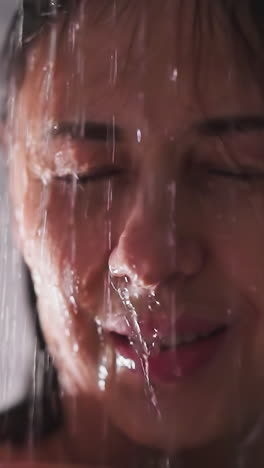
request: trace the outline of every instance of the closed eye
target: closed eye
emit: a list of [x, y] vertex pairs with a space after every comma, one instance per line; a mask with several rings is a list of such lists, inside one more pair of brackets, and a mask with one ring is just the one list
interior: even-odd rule
[[208, 171], [209, 174], [218, 177], [227, 178], [240, 181], [250, 182], [255, 180], [264, 179], [264, 173], [259, 171], [242, 170], [238, 171], [234, 171], [226, 169], [209, 168]]
[[73, 183], [74, 181], [78, 184], [83, 184], [99, 182], [102, 180], [105, 180], [124, 175], [127, 172], [124, 168], [112, 166], [107, 166], [105, 167], [97, 168], [89, 170], [85, 173], [77, 173], [79, 172], [64, 175], [62, 176], [56, 176], [56, 179], [68, 183]]

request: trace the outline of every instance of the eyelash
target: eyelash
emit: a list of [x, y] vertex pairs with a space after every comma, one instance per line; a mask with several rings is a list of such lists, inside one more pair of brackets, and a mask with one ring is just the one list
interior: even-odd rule
[[256, 172], [245, 172], [247, 171], [236, 172], [224, 169], [217, 169], [211, 168], [213, 169], [208, 169], [208, 173], [216, 177], [220, 177], [239, 181], [244, 182], [252, 182], [260, 179], [264, 179], [264, 173]]
[[[77, 184], [81, 185], [85, 185], [91, 183], [100, 182], [101, 180], [114, 178], [125, 174], [125, 169], [123, 168], [113, 167], [109, 166], [89, 172], [85, 174], [70, 174], [63, 176], [57, 176], [56, 179], [67, 183], [73, 183], [75, 180]], [[252, 172], [246, 171], [236, 172], [231, 170], [218, 168], [208, 168], [207, 170], [209, 175], [220, 178], [233, 180], [235, 181], [248, 183], [253, 182], [257, 180], [264, 179], [264, 173], [256, 172]]]
[[105, 167], [98, 170], [92, 171], [85, 174], [70, 174], [63, 176], [57, 176], [56, 179], [68, 183], [73, 183], [73, 181], [80, 185], [84, 185], [90, 183], [99, 182], [100, 180], [109, 179], [115, 177], [124, 175], [126, 169], [111, 167]]

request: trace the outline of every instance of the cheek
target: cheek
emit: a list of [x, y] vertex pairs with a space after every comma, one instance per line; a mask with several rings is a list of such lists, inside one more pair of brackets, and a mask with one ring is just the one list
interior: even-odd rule
[[214, 271], [220, 273], [223, 283], [218, 279], [212, 283], [212, 290], [214, 286], [229, 298], [230, 310], [235, 312], [236, 308], [242, 319], [238, 343], [238, 358], [236, 364], [237, 369], [242, 375], [245, 393], [251, 406], [263, 404], [263, 398], [258, 389], [263, 388], [264, 376], [264, 290], [263, 286], [264, 272], [264, 205], [262, 196], [254, 197], [248, 193], [246, 197], [238, 199], [233, 198], [233, 203], [219, 203], [218, 210], [209, 208], [209, 203], [205, 212], [204, 223], [202, 223], [207, 244], [210, 248], [211, 274], [212, 279]]
[[[230, 184], [221, 184], [219, 189], [214, 188], [214, 192], [208, 195], [201, 206], [203, 232], [219, 261], [223, 260], [236, 269], [240, 269], [240, 273], [254, 277], [254, 272], [263, 267], [264, 253], [264, 191], [254, 191], [246, 187], [244, 188], [230, 187]], [[232, 267], [228, 270], [232, 273]]]
[[212, 202], [216, 200], [209, 199], [205, 202], [199, 212], [201, 216], [200, 223], [201, 233], [208, 248], [208, 267], [211, 273], [211, 279], [215, 274], [221, 277], [223, 282], [212, 280], [214, 287], [222, 288], [223, 292], [228, 296], [235, 307], [239, 298], [251, 303], [256, 313], [253, 319], [264, 320], [264, 294], [263, 283], [264, 261], [264, 197], [261, 193], [253, 195], [249, 190], [236, 192], [233, 190], [228, 201], [222, 194], [222, 203], [219, 196], [217, 200], [218, 204]]
[[74, 296], [78, 302], [86, 305], [100, 295], [108, 272], [108, 259], [113, 246], [117, 241], [122, 230], [122, 216], [124, 219], [124, 210], [116, 189], [114, 198], [112, 193], [110, 198], [108, 188], [105, 183], [92, 185], [88, 187], [72, 186], [67, 183], [57, 182], [45, 187], [39, 182], [33, 182], [24, 204], [24, 223], [26, 256], [33, 272], [35, 271], [42, 278], [47, 275], [53, 275], [54, 279], [65, 296]]
[[97, 385], [97, 363], [100, 358], [100, 341], [94, 319], [103, 306], [105, 280], [108, 276], [108, 259], [112, 243], [116, 242], [122, 229], [121, 215], [124, 211], [117, 195], [110, 208], [104, 187], [93, 187], [82, 190], [78, 188], [72, 189], [61, 183], [44, 187], [38, 182], [33, 182], [24, 203], [24, 227], [25, 235], [24, 246], [37, 290], [40, 315], [45, 338], [63, 378], [68, 381], [62, 385], [67, 385], [72, 389], [76, 385], [86, 391]]

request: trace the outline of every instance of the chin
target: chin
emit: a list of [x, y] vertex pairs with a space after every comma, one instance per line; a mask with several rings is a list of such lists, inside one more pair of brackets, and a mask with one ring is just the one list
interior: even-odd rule
[[213, 434], [210, 426], [206, 426], [201, 429], [199, 424], [193, 423], [191, 426], [187, 425], [183, 422], [175, 420], [174, 424], [165, 420], [161, 422], [157, 421], [155, 424], [147, 421], [142, 422], [140, 416], [137, 421], [117, 421], [118, 427], [126, 436], [137, 444], [152, 449], [176, 455], [182, 452], [208, 446], [216, 440], [223, 439], [223, 435], [222, 431], [217, 431]]
[[[172, 454], [176, 454], [186, 450], [190, 450], [209, 445], [215, 441], [232, 437], [232, 421], [227, 414], [222, 412], [223, 405], [217, 405], [216, 401], [214, 410], [208, 408], [208, 412], [198, 407], [197, 402], [179, 408], [176, 401], [173, 406], [173, 402], [164, 401], [159, 403], [160, 414], [157, 414], [150, 401], [143, 395], [132, 398], [129, 392], [120, 392], [116, 391], [108, 395], [107, 410], [114, 424], [130, 439], [136, 443], [143, 446]], [[200, 412], [204, 413], [202, 418]]]

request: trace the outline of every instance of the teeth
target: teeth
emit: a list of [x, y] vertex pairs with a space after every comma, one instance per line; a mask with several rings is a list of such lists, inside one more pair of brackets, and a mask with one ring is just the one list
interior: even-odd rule
[[[198, 333], [200, 334], [189, 333], [173, 336], [171, 338], [167, 337], [153, 342], [144, 342], [149, 350], [158, 349], [158, 348], [166, 350], [167, 349], [171, 349], [175, 348], [179, 346], [191, 344], [201, 339], [205, 339], [215, 334], [215, 333], [223, 331], [227, 327], [219, 327], [219, 328], [206, 333]], [[129, 340], [131, 344], [135, 345], [138, 340], [133, 339], [136, 337], [130, 337]]]
[[184, 344], [189, 344], [194, 342], [202, 335], [189, 334], [181, 336], [177, 337], [176, 336], [175, 345], [178, 346]]
[[176, 347], [181, 345], [194, 343], [196, 341], [201, 338], [206, 338], [210, 336], [211, 335], [211, 331], [210, 333], [202, 333], [197, 335], [195, 334], [188, 334], [180, 336], [172, 337], [174, 338], [170, 341], [167, 339], [162, 342], [162, 346], [168, 347], [168, 348], [172, 347]]

